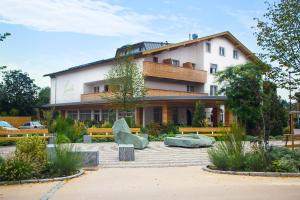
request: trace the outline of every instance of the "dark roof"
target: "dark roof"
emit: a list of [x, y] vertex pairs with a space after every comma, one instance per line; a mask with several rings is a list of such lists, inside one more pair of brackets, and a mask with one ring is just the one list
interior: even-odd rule
[[[116, 55], [121, 52], [124, 51], [125, 51], [130, 47], [132, 52], [129, 53], [134, 56], [141, 55], [143, 51], [146, 51], [161, 47], [170, 44], [166, 42], [153, 42], [143, 41], [145, 42], [141, 42], [130, 45], [125, 45], [121, 47], [116, 50]], [[72, 71], [77, 70], [79, 70], [88, 67], [99, 64], [102, 64], [113, 61], [115, 58], [116, 57], [112, 57], [112, 58], [100, 60], [97, 61], [84, 64], [69, 68], [68, 69], [52, 73], [46, 74], [43, 76], [48, 76], [52, 77], [56, 75]]]
[[[228, 98], [225, 96], [149, 96], [142, 99], [140, 100], [145, 101], [167, 101], [186, 100], [211, 100], [220, 101], [224, 101]], [[64, 103], [54, 104], [47, 104], [42, 107], [54, 107], [73, 106], [84, 105], [103, 104], [108, 103], [108, 101], [106, 100], [94, 100], [96, 101], [77, 102]]]

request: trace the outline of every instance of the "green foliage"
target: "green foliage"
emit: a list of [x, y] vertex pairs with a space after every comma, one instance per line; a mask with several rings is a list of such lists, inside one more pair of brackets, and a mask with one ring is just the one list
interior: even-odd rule
[[245, 161], [246, 159], [244, 147], [244, 141], [245, 134], [244, 129], [237, 125], [238, 124], [233, 124], [230, 133], [226, 134], [223, 141], [218, 142], [214, 148], [208, 150], [208, 154], [211, 161], [214, 165], [220, 169], [225, 170], [236, 170], [243, 169], [245, 166]]
[[43, 88], [39, 91], [37, 101], [37, 105], [40, 106], [47, 104], [50, 102], [50, 87], [46, 87], [44, 88]]
[[264, 148], [263, 148], [260, 146], [253, 146], [250, 152], [246, 153], [245, 170], [246, 171], [265, 171], [267, 168], [269, 164], [267, 153]]
[[56, 143], [59, 144], [71, 143], [71, 141], [66, 135], [62, 134], [58, 134], [56, 138]]
[[31, 166], [33, 171], [37, 174], [38, 174], [46, 163], [47, 161], [47, 156], [46, 141], [42, 138], [31, 136], [32, 137], [27, 137], [19, 140], [16, 142], [16, 146], [15, 157], [18, 160], [22, 160], [25, 162], [30, 163]]
[[59, 176], [66, 176], [71, 175], [75, 173], [80, 169], [82, 161], [80, 156], [78, 153], [71, 151], [74, 147], [71, 145], [56, 145], [55, 150], [56, 154], [55, 155], [53, 159], [52, 157], [51, 163], [53, 163], [48, 166], [50, 169], [50, 173], [55, 174]]
[[125, 56], [118, 56], [115, 64], [111, 70], [110, 70], [106, 76], [106, 83], [109, 89], [109, 93], [104, 96], [108, 101], [120, 107], [125, 110], [134, 108], [138, 105], [139, 99], [145, 96], [144, 78], [142, 73], [137, 66], [132, 56], [127, 55]]
[[0, 165], [5, 162], [4, 157], [3, 159], [0, 155]]
[[205, 122], [204, 123], [205, 118], [206, 120], [205, 107], [201, 101], [197, 101], [195, 107], [194, 115], [193, 117], [192, 126], [197, 127], [203, 127]]
[[100, 126], [103, 128], [112, 128], [112, 124], [108, 121], [104, 121], [104, 123]]
[[142, 128], [142, 132], [143, 132], [149, 135], [150, 137], [150, 135], [153, 136], [158, 136], [160, 134], [161, 130], [161, 126], [160, 124], [155, 122], [152, 122], [148, 124], [144, 127], [146, 128]]
[[34, 80], [29, 77], [27, 73], [25, 73], [20, 70], [11, 70], [9, 71], [5, 71], [1, 72], [3, 76], [2, 82], [0, 82], [0, 94], [1, 92], [0, 101], [0, 109], [8, 113], [12, 108], [17, 109], [20, 115], [33, 115], [33, 109], [36, 104], [37, 96], [37, 92], [39, 87], [35, 85]]
[[299, 29], [300, 25], [300, 5], [298, 0], [282, 0], [274, 3], [265, 2], [268, 6], [267, 11], [263, 16], [264, 20], [257, 19], [256, 30], [255, 35], [257, 40], [257, 44], [264, 50], [265, 54], [262, 54], [262, 58], [266, 61], [278, 63], [279, 65], [272, 68], [272, 71], [269, 75], [277, 84], [286, 89], [296, 89], [299, 84], [299, 74], [295, 74], [295, 76], [290, 80], [287, 72], [300, 73], [300, 48], [299, 43], [300, 33]]
[[34, 171], [31, 164], [28, 161], [20, 159], [14, 157], [6, 160], [4, 163], [0, 164], [0, 180], [7, 181], [23, 180], [27, 179], [32, 178], [34, 174], [33, 173]]
[[217, 82], [222, 86], [219, 92], [225, 94], [227, 97], [226, 104], [228, 107], [238, 119], [241, 124], [247, 128], [247, 130], [252, 129], [258, 130], [261, 119], [261, 112], [262, 92], [261, 88], [262, 80], [262, 71], [260, 67], [255, 65], [256, 64], [248, 63], [247, 64], [230, 67], [223, 71], [217, 73]]
[[20, 113], [18, 109], [14, 108], [11, 108], [9, 111], [9, 116], [19, 116], [19, 112]]
[[154, 122], [150, 122], [152, 123], [147, 124], [145, 128], [142, 128], [142, 132], [148, 134], [149, 136], [149, 138], [153, 138], [153, 140], [162, 141], [159, 139], [156, 138], [163, 138], [165, 137], [160, 135], [174, 135], [179, 134], [178, 128], [174, 123], [170, 122], [161, 125], [161, 124]]

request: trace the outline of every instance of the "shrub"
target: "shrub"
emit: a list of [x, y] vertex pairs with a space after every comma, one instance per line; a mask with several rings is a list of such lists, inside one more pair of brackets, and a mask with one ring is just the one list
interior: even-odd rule
[[63, 134], [58, 134], [60, 135], [57, 135], [56, 139], [56, 143], [59, 144], [71, 143], [71, 141], [67, 136]]
[[155, 122], [152, 122], [148, 124], [144, 127], [146, 128], [143, 128], [142, 132], [146, 133], [146, 134], [154, 136], [158, 136], [161, 132], [161, 126], [160, 124]]
[[16, 181], [23, 180], [27, 179], [32, 178], [33, 174], [33, 169], [31, 163], [25, 160], [19, 159], [15, 157], [7, 159], [4, 163], [3, 162], [0, 166], [0, 180], [5, 181]]
[[81, 165], [81, 158], [79, 154], [75, 152], [72, 151], [73, 147], [74, 146], [67, 144], [69, 145], [56, 145], [55, 149], [56, 155], [52, 158], [51, 163], [53, 163], [48, 166], [51, 168], [51, 173], [53, 173], [60, 176], [66, 176], [71, 175], [75, 173], [80, 169]]
[[204, 126], [204, 120], [206, 119], [205, 108], [202, 102], [201, 101], [197, 101], [195, 107], [194, 115], [192, 123], [192, 126], [196, 127], [200, 127]]
[[267, 168], [269, 164], [267, 153], [265, 150], [265, 149], [260, 146], [256, 145], [257, 146], [253, 146], [251, 151], [248, 153], [246, 153], [245, 170], [248, 171], [266, 171]]
[[167, 123], [162, 125], [161, 127], [160, 134], [175, 134], [173, 135], [179, 134], [178, 128], [174, 123], [170, 122]]
[[244, 168], [245, 166], [245, 162], [246, 158], [244, 148], [244, 137], [245, 133], [243, 128], [239, 127], [237, 124], [233, 124], [229, 133], [224, 136], [224, 140], [217, 143], [215, 147], [211, 149], [208, 150], [208, 154], [211, 161], [217, 168], [225, 170], [240, 170]]
[[46, 142], [43, 138], [32, 136], [28, 137], [18, 140], [16, 143], [15, 159], [21, 161], [21, 160], [30, 164], [34, 173], [38, 174], [47, 162], [47, 155]]
[[112, 128], [112, 124], [108, 121], [104, 121], [104, 123], [100, 126], [103, 128]]
[[0, 155], [0, 165], [4, 163], [5, 162], [4, 157], [3, 159]]

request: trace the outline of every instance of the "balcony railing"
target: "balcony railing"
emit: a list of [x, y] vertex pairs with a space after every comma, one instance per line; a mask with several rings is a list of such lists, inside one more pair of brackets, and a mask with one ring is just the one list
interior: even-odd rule
[[191, 82], [202, 83], [206, 83], [207, 81], [207, 72], [203, 70], [199, 70], [181, 67], [176, 67], [171, 65], [159, 63], [144, 61], [144, 63], [143, 72], [144, 76], [152, 77], [156, 77], [160, 78], [178, 80]]
[[[209, 94], [205, 93], [192, 92], [178, 91], [170, 90], [152, 89], [147, 89], [146, 96], [206, 96]], [[81, 94], [81, 101], [84, 102], [95, 101], [99, 100], [103, 100], [105, 96], [109, 95], [109, 93], [91, 93], [87, 94]]]

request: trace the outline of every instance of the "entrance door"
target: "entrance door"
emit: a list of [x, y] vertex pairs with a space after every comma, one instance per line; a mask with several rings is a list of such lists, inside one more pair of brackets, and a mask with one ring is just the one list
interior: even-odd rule
[[192, 124], [192, 115], [191, 111], [187, 109], [186, 113], [187, 119], [187, 125], [191, 126]]

